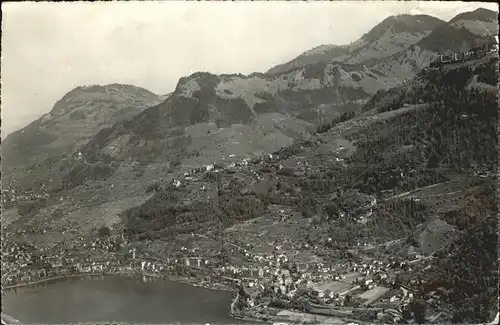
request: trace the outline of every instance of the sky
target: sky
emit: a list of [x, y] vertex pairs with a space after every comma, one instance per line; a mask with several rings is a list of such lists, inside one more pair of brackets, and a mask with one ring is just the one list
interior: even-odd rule
[[447, 21], [459, 13], [474, 10], [481, 7], [497, 11], [497, 5], [493, 3], [390, 1], [359, 2], [355, 1], [331, 2], [206, 2], [169, 1], [161, 2], [2, 2], [2, 36], [1, 89], [2, 139], [10, 132], [23, 127], [51, 110], [54, 103], [70, 90], [81, 85], [121, 83], [140, 86], [161, 95], [174, 91], [178, 79], [198, 71], [208, 71], [214, 73], [241, 73], [264, 72], [276, 65], [290, 60], [307, 50], [323, 44], [347, 44], [354, 41], [390, 15], [403, 14], [428, 14]]

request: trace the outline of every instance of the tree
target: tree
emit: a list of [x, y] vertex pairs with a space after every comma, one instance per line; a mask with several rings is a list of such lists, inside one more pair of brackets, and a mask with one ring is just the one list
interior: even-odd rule
[[411, 303], [409, 307], [411, 312], [412, 312], [416, 323], [421, 324], [425, 324], [426, 320], [425, 315], [426, 317], [426, 308], [425, 303], [423, 300], [419, 299]]
[[180, 165], [181, 165], [181, 160], [179, 159], [174, 159], [171, 163], [171, 165], [172, 167], [176, 167]]
[[104, 226], [100, 228], [99, 227], [98, 234], [101, 237], [107, 237], [111, 235], [111, 229], [109, 227], [105, 226]]
[[337, 206], [336, 202], [332, 202], [324, 207], [324, 211], [330, 219], [338, 215], [339, 209], [338, 204]]
[[299, 304], [300, 308], [302, 311], [307, 313], [311, 311], [312, 306], [309, 300], [305, 299], [301, 299], [300, 303]]

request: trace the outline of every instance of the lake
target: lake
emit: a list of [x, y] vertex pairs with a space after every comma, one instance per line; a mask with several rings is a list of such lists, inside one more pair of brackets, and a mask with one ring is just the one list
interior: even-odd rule
[[233, 297], [229, 292], [210, 290], [172, 281], [160, 279], [114, 276], [84, 276], [80, 277], [53, 280], [31, 286], [8, 290], [3, 292], [3, 312], [18, 319], [23, 323], [43, 323], [47, 324], [79, 322], [99, 322], [112, 321], [132, 323], [214, 323], [225, 324], [243, 323], [230, 317], [229, 312], [230, 305]]

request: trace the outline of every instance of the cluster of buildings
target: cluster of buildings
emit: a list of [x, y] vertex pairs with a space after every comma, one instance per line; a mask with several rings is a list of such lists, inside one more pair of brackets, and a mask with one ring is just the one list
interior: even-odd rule
[[[183, 174], [186, 177], [196, 174], [202, 173], [210, 171], [217, 171], [221, 168], [231, 168], [240, 167], [259, 164], [265, 162], [274, 162], [279, 161], [279, 156], [276, 154], [265, 154], [265, 155], [249, 158], [244, 158], [240, 161], [235, 161], [231, 162], [224, 166], [220, 166], [217, 164], [211, 164], [205, 165], [201, 167], [195, 168]], [[231, 159], [235, 155], [230, 155]]]
[[39, 192], [29, 191], [25, 190], [21, 191], [13, 189], [5, 188], [2, 189], [1, 201], [4, 208], [9, 208], [15, 206], [20, 202], [25, 201], [34, 201], [40, 199], [46, 199], [50, 196], [45, 185], [42, 185]]
[[[341, 308], [356, 306], [362, 309], [369, 309], [378, 305], [382, 309], [391, 311], [390, 315], [384, 315], [396, 321], [400, 319], [404, 308], [415, 298], [415, 290], [411, 286], [419, 286], [424, 282], [419, 279], [399, 283], [398, 278], [400, 274], [411, 273], [424, 259], [420, 257], [415, 260], [409, 261], [404, 259], [388, 258], [384, 260], [366, 259], [362, 262], [326, 263], [317, 262], [313, 263], [296, 263], [284, 253], [277, 252], [264, 256], [253, 254], [248, 255], [255, 262], [250, 266], [244, 267], [226, 266], [219, 269], [221, 275], [236, 278], [249, 294], [245, 302], [246, 308], [251, 308], [262, 304], [262, 298], [271, 296], [278, 297], [290, 302], [304, 296], [304, 291], [317, 310], [324, 308]], [[439, 303], [439, 296], [430, 294], [427, 303], [436, 307]]]
[[133, 245], [126, 243], [123, 238], [112, 236], [92, 239], [80, 237], [74, 242], [50, 247], [38, 247], [28, 244], [19, 244], [10, 240], [2, 240], [2, 284], [7, 286], [33, 282], [46, 278], [81, 274], [132, 273], [160, 274], [171, 271], [177, 266], [190, 268], [207, 269], [215, 263], [208, 258], [192, 256], [193, 252], [185, 250], [177, 256], [161, 259], [149, 257], [147, 253], [141, 254]]
[[[378, 301], [385, 304], [386, 308], [392, 307], [398, 312], [413, 299], [412, 289], [404, 286], [396, 287], [395, 278], [397, 273], [410, 271], [413, 263], [397, 260], [371, 260], [360, 263], [353, 262], [345, 263], [302, 263], [294, 262], [292, 257], [277, 245], [274, 252], [266, 254], [252, 254], [248, 247], [239, 247], [246, 258], [246, 266], [236, 266], [228, 262], [223, 265], [219, 262], [209, 258], [192, 256], [195, 252], [187, 251], [182, 255], [161, 260], [139, 256], [135, 248], [122, 243], [120, 239], [109, 237], [90, 241], [80, 237], [72, 246], [60, 246], [53, 248], [39, 248], [28, 245], [7, 244], [2, 240], [2, 281], [5, 286], [19, 283], [30, 282], [43, 278], [76, 274], [143, 274], [155, 276], [168, 275], [176, 266], [209, 270], [222, 279], [234, 280], [251, 293], [245, 304], [250, 308], [259, 305], [264, 293], [290, 301], [307, 291], [312, 301], [324, 306], [344, 308], [347, 302], [357, 301], [362, 305], [368, 307]], [[433, 304], [438, 301], [438, 297], [431, 297]], [[127, 255], [128, 259], [119, 258], [119, 254]]]
[[436, 60], [431, 63], [430, 67], [436, 67], [443, 64], [448, 64], [468, 61], [471, 60], [479, 59], [486, 56], [489, 53], [498, 53], [498, 38], [496, 35], [496, 43], [489, 43], [471, 49], [471, 50], [464, 52], [452, 52], [445, 54], [440, 54]]
[[[249, 247], [236, 246], [245, 258], [245, 266], [237, 266], [229, 262], [222, 265], [219, 261], [203, 257], [195, 256], [195, 251], [186, 252], [183, 248], [178, 256], [161, 259], [146, 258], [138, 253], [136, 249], [127, 245], [123, 238], [106, 237], [94, 239], [79, 238], [73, 243], [50, 248], [38, 248], [27, 245], [20, 245], [2, 240], [2, 281], [4, 285], [34, 281], [40, 278], [74, 274], [121, 273], [166, 274], [177, 266], [199, 269], [209, 269], [219, 276], [236, 280], [247, 290], [252, 293], [246, 303], [250, 308], [259, 304], [259, 296], [266, 290], [277, 296], [290, 300], [294, 299], [305, 291], [310, 292], [310, 298], [323, 305], [345, 307], [348, 299], [352, 302], [353, 296], [362, 304], [368, 306], [380, 301], [402, 307], [414, 298], [411, 288], [398, 287], [395, 293], [395, 278], [397, 274], [410, 268], [406, 262], [393, 261], [369, 260], [362, 263], [305, 263], [295, 262], [293, 256], [281, 250], [280, 245], [276, 244], [274, 251], [266, 254], [254, 254]], [[246, 158], [239, 162], [230, 163], [227, 167], [232, 168], [253, 164], [277, 162], [279, 155], [269, 154], [252, 159]], [[210, 164], [184, 173], [185, 180], [195, 174], [218, 170], [217, 164]], [[370, 197], [366, 204], [366, 215], [362, 218], [368, 218], [377, 202], [375, 198]], [[333, 152], [339, 154], [345, 149], [340, 146]], [[404, 172], [399, 171], [394, 177], [405, 177]], [[181, 180], [174, 180], [173, 186], [181, 186]]]
[[[244, 158], [239, 161], [233, 161], [223, 166], [217, 163], [204, 165], [201, 167], [194, 168], [188, 171], [183, 173], [184, 180], [187, 181], [193, 180], [193, 176], [207, 172], [213, 171], [217, 172], [222, 169], [240, 168], [245, 166], [252, 165], [256, 165], [264, 162], [268, 163], [275, 162], [279, 160], [278, 154], [266, 154], [261, 156], [250, 158]], [[171, 184], [176, 187], [180, 187], [183, 183], [183, 180], [179, 179], [174, 179]], [[230, 159], [234, 157], [234, 155], [230, 155]], [[258, 174], [254, 176], [259, 177]], [[203, 187], [201, 190], [205, 190]]]
[[74, 268], [81, 264], [110, 263], [116, 261], [116, 252], [120, 245], [114, 238], [100, 238], [94, 241], [89, 241], [80, 237], [77, 241], [70, 244], [60, 245], [52, 247], [36, 247], [30, 244], [18, 244], [13, 241], [2, 240], [2, 282], [6, 285], [35, 281], [42, 278], [69, 274], [78, 271]]

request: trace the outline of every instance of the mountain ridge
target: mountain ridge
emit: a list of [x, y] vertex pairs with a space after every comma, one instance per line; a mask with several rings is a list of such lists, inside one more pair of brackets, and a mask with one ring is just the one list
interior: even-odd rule
[[[16, 167], [39, 163], [51, 155], [55, 155], [74, 150], [93, 136], [101, 129], [111, 125], [116, 122], [124, 119], [133, 118], [136, 114], [154, 103], [161, 101], [159, 96], [143, 88], [130, 85], [124, 85], [115, 83], [103, 86], [97, 85], [75, 87], [57, 101], [49, 112], [27, 126], [8, 135], [2, 142], [3, 161], [4, 165]], [[62, 134], [66, 135], [61, 139]]]
[[[110, 122], [92, 130], [92, 136], [73, 141], [72, 150], [78, 148], [94, 157], [99, 157], [106, 152], [118, 159], [132, 159], [139, 157], [153, 159], [173, 157], [165, 151], [184, 155], [188, 159], [203, 152], [216, 153], [197, 130], [205, 129], [205, 133], [217, 138], [218, 147], [235, 148], [223, 143], [225, 133], [228, 142], [245, 143], [238, 148], [242, 155], [261, 152], [260, 146], [275, 150], [277, 146], [289, 144], [293, 137], [312, 130], [319, 121], [337, 117], [349, 110], [359, 110], [362, 104], [380, 90], [387, 90], [410, 78], [436, 58], [437, 54], [448, 47], [440, 40], [450, 34], [458, 47], [468, 46], [468, 39], [481, 38], [462, 29], [458, 29], [436, 18], [426, 15], [400, 15], [386, 18], [350, 46], [320, 46], [305, 53], [313, 60], [279, 73], [223, 74], [217, 75], [207, 72], [199, 72], [180, 78], [173, 92], [163, 96], [154, 95], [154, 100], [146, 105], [114, 123]], [[116, 84], [75, 88], [53, 106], [52, 113], [57, 117], [59, 110], [65, 116], [59, 106], [67, 109], [66, 114], [76, 119], [86, 115], [88, 100], [77, 100], [73, 107], [65, 102], [75, 93], [97, 92], [100, 96], [94, 105], [100, 106], [115, 95]], [[352, 51], [357, 49], [353, 56], [331, 61], [324, 59], [334, 52]], [[37, 135], [35, 144], [42, 146], [57, 140], [48, 133]], [[131, 86], [121, 86], [124, 92], [137, 92], [136, 96], [150, 98], [152, 93], [141, 88], [126, 88]], [[272, 135], [276, 140], [276, 146], [269, 146], [263, 139]], [[118, 91], [118, 100], [126, 103], [128, 97]], [[242, 138], [244, 133], [253, 140], [246, 141]], [[228, 139], [239, 133], [240, 140]], [[39, 120], [50, 118], [50, 113]], [[40, 125], [35, 125], [34, 129], [40, 129]], [[281, 124], [271, 125], [279, 120]], [[357, 57], [363, 58], [359, 63]], [[254, 137], [260, 133], [262, 137]]]
[[[98, 93], [98, 100], [109, 101], [117, 91], [122, 105], [128, 105], [127, 91], [140, 98], [145, 97], [144, 106], [117, 121], [108, 123], [92, 130], [92, 135], [73, 142], [72, 151], [77, 149], [95, 159], [109, 154], [116, 159], [139, 159], [143, 160], [172, 159], [175, 154], [182, 154], [184, 158], [203, 157], [203, 152], [208, 153], [208, 161], [215, 153], [213, 146], [236, 149], [227, 143], [241, 143], [238, 148], [241, 155], [261, 152], [264, 147], [271, 149], [291, 143], [294, 137], [312, 130], [322, 120], [335, 118], [349, 110], [358, 111], [365, 102], [380, 90], [387, 90], [411, 78], [432, 61], [441, 50], [447, 49], [447, 43], [438, 41], [451, 35], [450, 39], [456, 40], [456, 48], [469, 46], [475, 38], [482, 38], [463, 29], [458, 29], [439, 19], [426, 15], [399, 15], [386, 18], [350, 46], [320, 46], [308, 52], [314, 61], [319, 54], [320, 62], [298, 66], [281, 73], [221, 74], [217, 75], [207, 72], [199, 72], [180, 78], [173, 92], [160, 97], [140, 87], [112, 84], [104, 86], [76, 87], [55, 104], [50, 114], [78, 118], [87, 114], [88, 97], [69, 105], [65, 102], [75, 94]], [[324, 61], [325, 54], [347, 50], [358, 49], [354, 57], [328, 62]], [[36, 136], [39, 146], [56, 141], [49, 133]], [[39, 130], [46, 115], [35, 123], [34, 129]], [[407, 38], [400, 40], [394, 32], [408, 33]], [[368, 44], [371, 48], [372, 56], [362, 51]], [[269, 147], [268, 137], [274, 137], [275, 145]], [[205, 142], [208, 137], [214, 139], [214, 145]], [[246, 142], [243, 135], [253, 139]], [[356, 56], [365, 58], [358, 62]], [[383, 44], [394, 44], [390, 48]]]
[[[194, 282], [201, 268], [204, 283], [220, 280], [211, 277], [212, 271], [243, 265], [253, 269], [270, 267], [266, 255], [287, 257], [291, 276], [301, 277], [300, 264], [319, 266], [304, 271], [328, 285], [355, 271], [355, 285], [350, 279], [342, 284], [350, 286], [349, 300], [338, 301], [314, 287], [305, 290], [281, 289], [281, 283], [265, 274], [263, 280], [283, 292], [261, 290], [249, 300], [238, 300], [236, 308], [242, 313], [254, 306], [269, 304], [273, 307], [311, 313], [310, 302], [326, 310], [349, 308], [351, 321], [395, 323], [430, 322], [451, 323], [484, 323], [497, 313], [498, 263], [496, 251], [498, 240], [496, 186], [498, 107], [498, 53], [477, 50], [465, 59], [427, 64], [443, 52], [463, 50], [484, 39], [446, 23], [412, 44], [420, 36], [410, 39], [401, 51], [385, 50], [383, 59], [372, 56], [362, 63], [317, 62], [279, 74], [222, 75], [200, 72], [179, 79], [174, 92], [132, 117], [105, 127], [77, 150], [28, 171], [27, 179], [39, 178], [45, 184], [33, 188], [47, 193], [26, 193], [6, 188], [8, 209], [2, 213], [2, 227], [8, 227], [4, 233], [38, 245], [50, 243], [59, 254], [73, 253], [66, 244], [79, 238], [79, 257], [82, 252], [112, 254], [120, 260], [137, 264], [137, 258], [99, 246], [99, 240], [123, 240], [142, 249], [139, 255], [166, 260], [174, 256], [183, 261], [171, 268], [175, 275], [186, 274]], [[388, 290], [387, 295], [369, 303], [383, 312], [369, 314], [357, 308], [374, 285]], [[211, 261], [192, 269], [182, 258], [193, 255]], [[242, 276], [242, 294], [252, 280]], [[386, 30], [377, 46], [390, 39]], [[22, 272], [32, 266], [12, 265]], [[326, 47], [319, 47], [313, 55], [330, 50]], [[407, 301], [409, 289], [417, 299]], [[314, 125], [320, 127], [314, 132], [304, 131]], [[68, 117], [74, 110], [62, 111]]]
[[[387, 17], [369, 31], [361, 36], [358, 40], [350, 44], [344, 45], [322, 45], [305, 52], [288, 62], [269, 69], [267, 74], [277, 74], [285, 72], [289, 70], [303, 67], [308, 64], [321, 63], [329, 63], [333, 61], [349, 63], [361, 63], [370, 59], [370, 57], [367, 58], [365, 53], [374, 52], [381, 57], [391, 55], [416, 42], [426, 35], [425, 34], [445, 21], [428, 15], [397, 15]], [[389, 33], [388, 38], [394, 37], [394, 35], [403, 34], [401, 41], [403, 45], [396, 46], [396, 48], [388, 51], [387, 54], [380, 48], [387, 45], [388, 40], [379, 46], [375, 45], [373, 49], [370, 48], [387, 33]], [[365, 54], [365, 55], [358, 55], [357, 59], [356, 54]]]
[[486, 21], [495, 20], [498, 16], [498, 12], [493, 11], [485, 8], [478, 8], [477, 10], [461, 13], [449, 20], [449, 23], [453, 23], [458, 21], [461, 20], [481, 20]]

